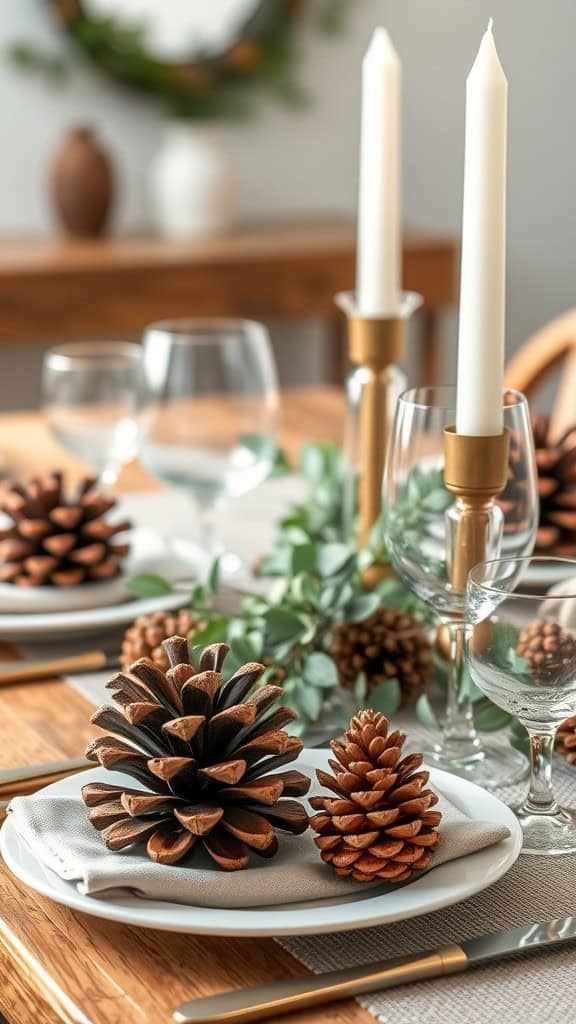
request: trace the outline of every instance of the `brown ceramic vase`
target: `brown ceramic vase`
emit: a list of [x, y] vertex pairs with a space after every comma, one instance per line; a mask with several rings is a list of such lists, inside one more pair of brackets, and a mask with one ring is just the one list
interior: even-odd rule
[[57, 217], [65, 233], [78, 237], [95, 237], [102, 234], [106, 229], [112, 204], [113, 192], [113, 171], [109, 156], [99, 144], [89, 128], [79, 127], [70, 131], [57, 151], [52, 167], [51, 180], [51, 195]]

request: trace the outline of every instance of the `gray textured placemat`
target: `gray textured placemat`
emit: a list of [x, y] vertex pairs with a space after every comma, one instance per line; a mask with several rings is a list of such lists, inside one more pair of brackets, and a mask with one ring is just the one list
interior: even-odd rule
[[[353, 932], [282, 939], [281, 944], [312, 971], [319, 972], [358, 965], [374, 960], [403, 955], [481, 934], [576, 913], [576, 856], [552, 858], [521, 856], [512, 869], [495, 885], [464, 902], [425, 916], [385, 926]], [[517, 1024], [541, 1024], [545, 1021], [573, 1021], [576, 1015], [576, 945], [570, 944], [558, 949], [500, 961], [455, 976], [427, 981], [361, 997], [357, 1000], [374, 1016], [387, 1024]], [[576, 805], [576, 767], [569, 768], [556, 758], [555, 769], [556, 792], [563, 803]], [[520, 799], [526, 786], [519, 786], [498, 792], [504, 800]], [[418, 725], [408, 720], [401, 725], [409, 727], [412, 740], [425, 735]]]

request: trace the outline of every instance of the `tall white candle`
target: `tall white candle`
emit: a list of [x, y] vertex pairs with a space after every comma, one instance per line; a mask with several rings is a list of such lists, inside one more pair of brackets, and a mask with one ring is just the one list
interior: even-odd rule
[[506, 164], [507, 126], [507, 82], [497, 54], [490, 21], [467, 81], [466, 103], [465, 167], [458, 356], [457, 432], [466, 435], [499, 435], [503, 430], [502, 401], [504, 362], [505, 308]]
[[363, 62], [362, 79], [362, 99], [356, 302], [358, 313], [363, 316], [389, 316], [398, 313], [400, 300], [400, 132], [401, 68], [399, 59], [386, 30], [380, 26], [375, 30]]

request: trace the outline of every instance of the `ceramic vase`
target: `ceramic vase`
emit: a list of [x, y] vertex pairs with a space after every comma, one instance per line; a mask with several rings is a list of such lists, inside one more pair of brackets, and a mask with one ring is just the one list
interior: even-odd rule
[[163, 142], [149, 169], [149, 191], [152, 215], [156, 230], [165, 237], [180, 238], [198, 238], [222, 233], [231, 226], [233, 218], [233, 180], [227, 155], [215, 133], [209, 128], [184, 122], [174, 122], [167, 124]]
[[65, 233], [80, 237], [94, 237], [103, 233], [107, 225], [112, 205], [114, 186], [113, 168], [110, 158], [89, 128], [77, 127], [70, 131], [56, 152], [51, 171], [51, 194], [53, 206], [58, 220]]

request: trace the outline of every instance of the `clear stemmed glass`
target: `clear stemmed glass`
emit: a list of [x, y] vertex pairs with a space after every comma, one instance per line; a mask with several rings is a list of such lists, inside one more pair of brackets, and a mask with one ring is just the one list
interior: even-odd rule
[[[190, 319], [154, 323], [146, 329], [143, 342], [145, 376], [152, 397], [141, 461], [152, 474], [187, 493], [193, 498], [199, 514], [200, 546], [194, 560], [204, 562], [219, 550], [214, 534], [214, 511], [227, 499], [251, 491], [264, 480], [272, 467], [277, 437], [278, 397], [276, 371], [267, 329], [257, 322], [229, 319], [199, 320]], [[238, 562], [228, 558], [227, 569], [238, 568]]]
[[48, 350], [44, 357], [42, 382], [44, 410], [51, 430], [59, 441], [91, 466], [97, 473], [102, 486], [109, 487], [115, 483], [123, 465], [136, 457], [140, 446], [145, 395], [141, 346], [131, 343], [98, 341], [65, 344]]
[[[518, 718], [528, 731], [530, 744], [531, 776], [527, 797], [520, 807], [514, 808], [524, 833], [523, 853], [557, 855], [576, 852], [576, 810], [561, 809], [555, 798], [552, 783], [552, 760], [557, 729], [564, 720], [576, 713], [576, 560], [537, 558], [503, 559], [481, 563], [470, 572], [467, 588], [468, 617], [472, 627], [467, 646], [468, 665], [474, 682], [495, 704]], [[529, 569], [538, 571], [542, 578], [568, 577], [568, 581], [544, 594], [531, 592], [523, 583]], [[528, 636], [524, 631], [530, 626], [534, 627]]]
[[[432, 606], [448, 629], [450, 650], [447, 707], [441, 738], [427, 756], [436, 765], [491, 788], [521, 777], [526, 771], [526, 760], [513, 749], [503, 751], [483, 745], [474, 725], [470, 687], [463, 665], [465, 629], [465, 595], [454, 590], [450, 581], [451, 540], [454, 536], [454, 499], [444, 487], [444, 428], [455, 423], [456, 392], [454, 388], [421, 388], [405, 392], [399, 399], [388, 451], [384, 477], [384, 527], [386, 544], [395, 570], [406, 586], [422, 600]], [[537, 480], [532, 433], [527, 402], [520, 393], [509, 390], [503, 396], [504, 424], [511, 432], [509, 481], [495, 516], [497, 529], [493, 530], [487, 557], [528, 555], [533, 549], [538, 516]]]

